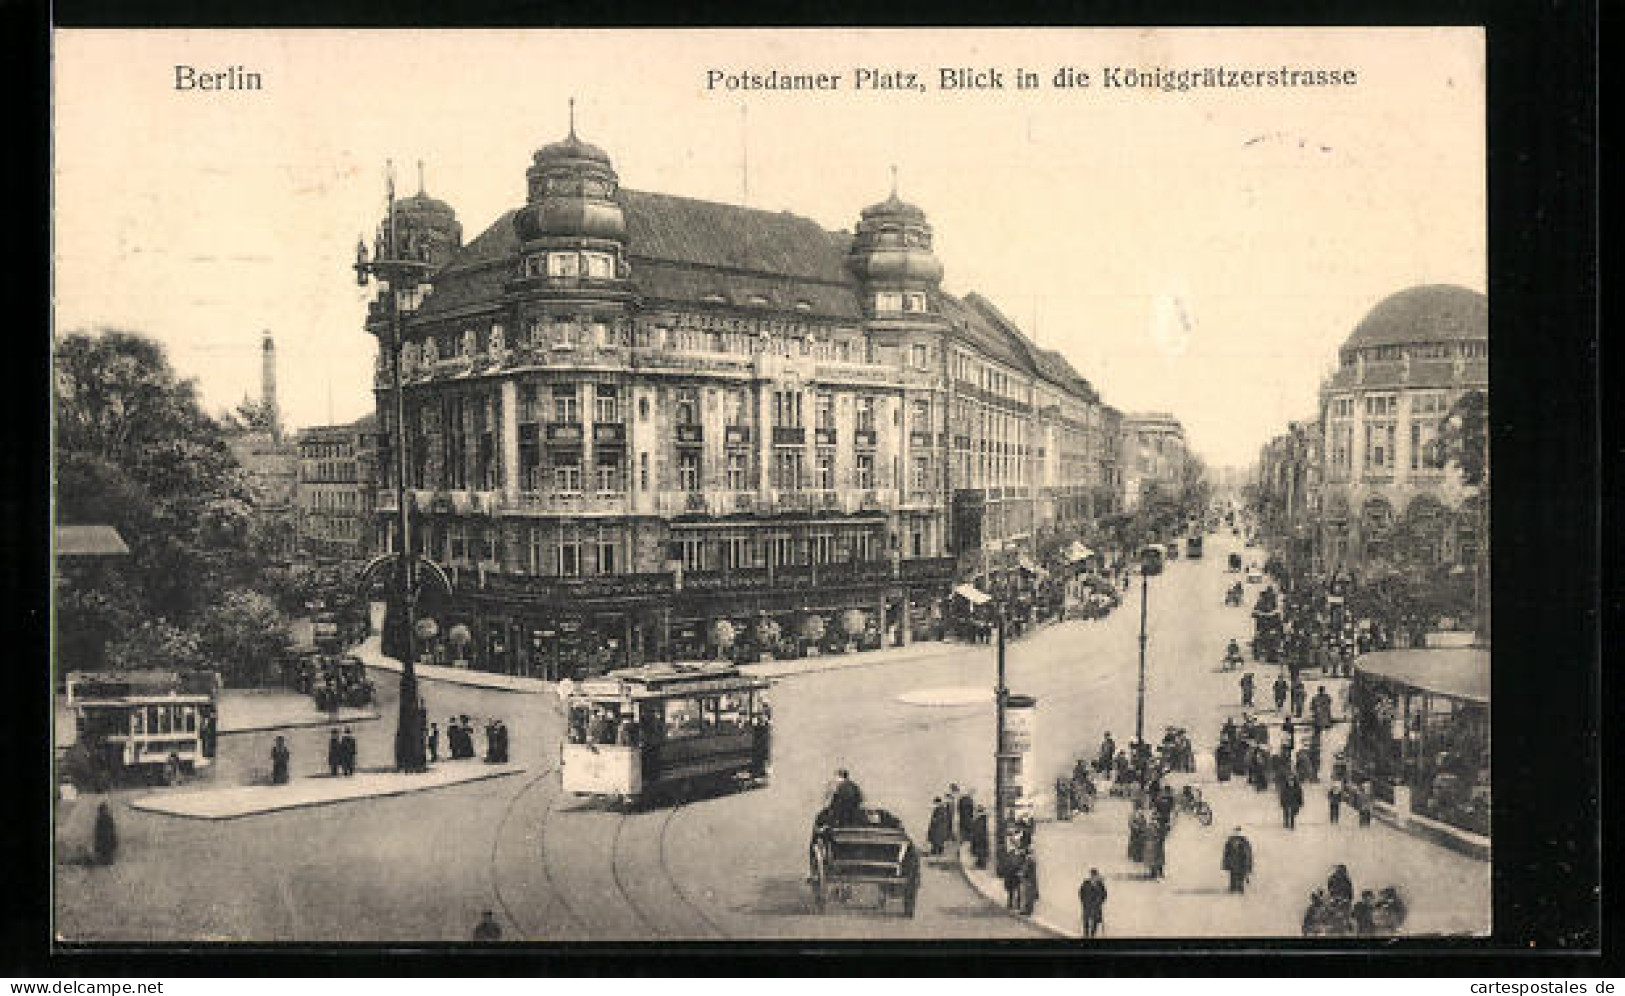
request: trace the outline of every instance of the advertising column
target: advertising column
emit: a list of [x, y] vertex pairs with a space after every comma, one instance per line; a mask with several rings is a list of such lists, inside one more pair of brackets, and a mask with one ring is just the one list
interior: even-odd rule
[[1032, 756], [1036, 730], [1036, 698], [1012, 693], [1006, 697], [1004, 730], [998, 758], [1001, 771], [1002, 797], [997, 800], [1006, 827], [1013, 826], [1015, 819], [1034, 816], [1035, 768]]

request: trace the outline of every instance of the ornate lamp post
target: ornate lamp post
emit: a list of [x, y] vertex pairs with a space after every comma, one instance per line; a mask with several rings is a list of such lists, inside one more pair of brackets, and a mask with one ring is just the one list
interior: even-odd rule
[[430, 267], [424, 260], [404, 258], [398, 248], [393, 171], [391, 167], [388, 185], [388, 210], [385, 239], [379, 241], [377, 254], [369, 261], [365, 241], [358, 241], [355, 269], [358, 286], [366, 287], [370, 278], [379, 281], [384, 287], [389, 319], [387, 338], [380, 336], [380, 345], [388, 354], [395, 427], [395, 486], [397, 509], [394, 584], [394, 604], [403, 617], [400, 628], [404, 635], [406, 651], [400, 683], [398, 721], [394, 744], [395, 770], [408, 773], [426, 771], [424, 718], [420, 708], [416, 672], [416, 603], [418, 595], [417, 556], [413, 551], [405, 484], [407, 467], [404, 396], [401, 365], [403, 345], [399, 296], [401, 286], [417, 286]]
[[1162, 569], [1162, 558], [1161, 553], [1148, 545], [1141, 550], [1141, 566], [1142, 592], [1139, 637], [1138, 685], [1135, 730], [1135, 737], [1138, 744], [1144, 744], [1144, 720], [1146, 689], [1146, 650], [1148, 639], [1147, 626], [1148, 578], [1154, 574], [1160, 574]]

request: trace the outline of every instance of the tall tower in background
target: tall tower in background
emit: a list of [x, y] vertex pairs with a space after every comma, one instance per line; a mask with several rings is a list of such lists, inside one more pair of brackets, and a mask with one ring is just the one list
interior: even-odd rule
[[277, 402], [275, 348], [273, 337], [268, 329], [262, 332], [262, 395], [261, 402], [268, 420], [273, 440], [280, 442], [280, 415]]

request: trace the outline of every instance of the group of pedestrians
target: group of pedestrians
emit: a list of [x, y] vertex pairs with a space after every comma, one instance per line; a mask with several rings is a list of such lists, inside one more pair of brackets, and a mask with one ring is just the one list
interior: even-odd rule
[[1378, 891], [1362, 890], [1357, 901], [1352, 879], [1345, 865], [1338, 864], [1329, 876], [1325, 888], [1312, 891], [1301, 928], [1304, 936], [1370, 936], [1397, 931], [1403, 924], [1407, 914], [1407, 907], [1397, 888], [1390, 886]]
[[1033, 820], [1024, 817], [1016, 820], [1009, 829], [1006, 860], [1001, 875], [1006, 892], [1007, 908], [1023, 915], [1032, 915], [1039, 898], [1038, 866], [1033, 841]]
[[978, 867], [984, 867], [989, 849], [987, 811], [976, 802], [970, 789], [961, 791], [957, 783], [951, 783], [946, 794], [933, 799], [931, 817], [928, 825], [927, 840], [932, 856], [941, 856], [949, 843], [962, 842], [970, 845]]
[[357, 741], [349, 727], [344, 727], [341, 732], [339, 728], [331, 729], [327, 750], [327, 762], [330, 776], [352, 776], [355, 772], [358, 755]]
[[[445, 731], [449, 760], [473, 759], [477, 756], [474, 727], [469, 715], [448, 718]], [[488, 719], [484, 728], [486, 747], [484, 759], [487, 763], [506, 763], [509, 759], [509, 731], [501, 719]], [[426, 744], [428, 759], [432, 762], [439, 762], [441, 732], [437, 724], [431, 723], [426, 734]]]

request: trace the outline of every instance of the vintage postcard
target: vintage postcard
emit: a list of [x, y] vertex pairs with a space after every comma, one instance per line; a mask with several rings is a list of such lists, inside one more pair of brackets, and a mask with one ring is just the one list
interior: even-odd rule
[[690, 941], [1486, 937], [1492, 924], [1485, 34], [1480, 28], [960, 30], [63, 30], [54, 35], [55, 778], [53, 936], [68, 944]]

